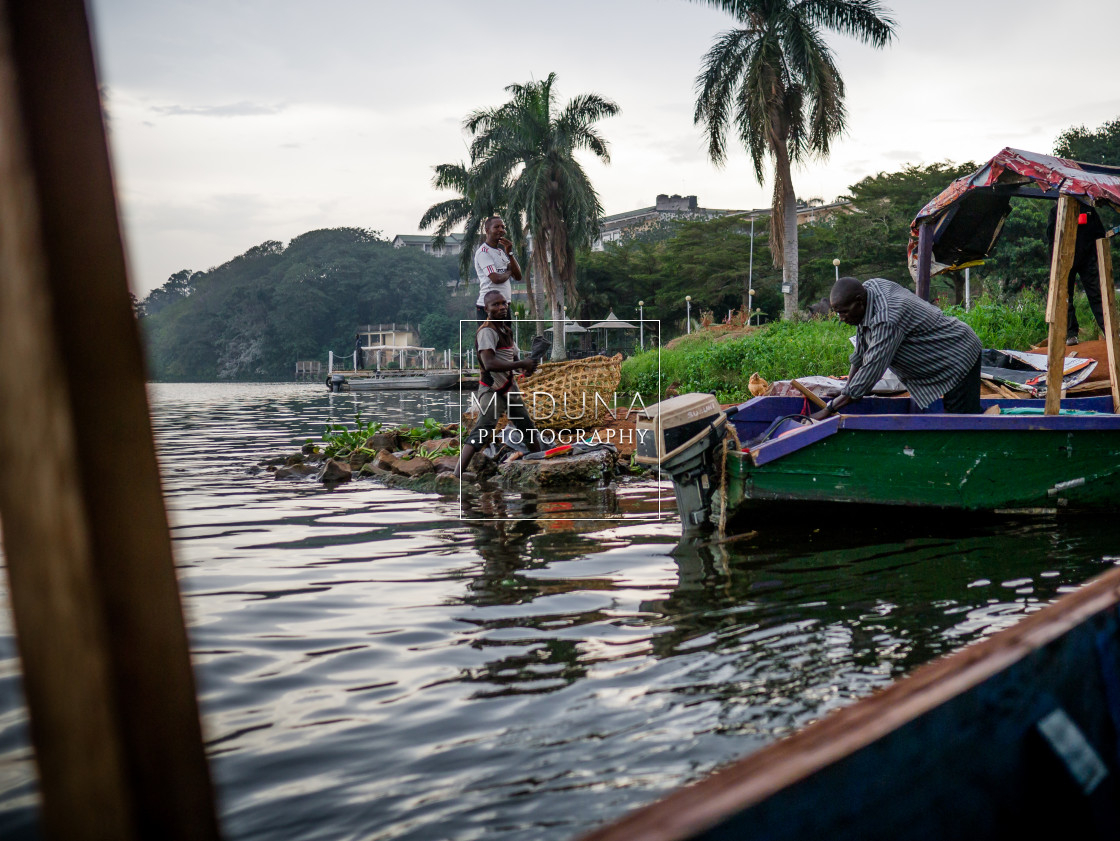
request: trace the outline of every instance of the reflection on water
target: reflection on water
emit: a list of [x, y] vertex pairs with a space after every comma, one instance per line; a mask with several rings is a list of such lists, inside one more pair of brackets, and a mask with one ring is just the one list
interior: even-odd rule
[[[152, 388], [153, 410], [206, 727], [226, 836], [232, 839], [565, 839], [651, 799], [875, 689], [924, 662], [1006, 626], [1114, 562], [1111, 532], [1091, 522], [1019, 519], [845, 525], [807, 522], [759, 523], [755, 534], [721, 544], [677, 545], [678, 523], [638, 520], [673, 502], [671, 488], [647, 481], [575, 494], [491, 494], [467, 502], [470, 509], [511, 518], [504, 522], [462, 522], [458, 500], [383, 488], [367, 480], [328, 491], [312, 481], [284, 482], [246, 468], [319, 434], [325, 421], [351, 421], [355, 412], [390, 423], [459, 417], [457, 394], [333, 395], [311, 385], [160, 385]], [[9, 615], [0, 614], [0, 838], [28, 836], [34, 824], [34, 786]]]

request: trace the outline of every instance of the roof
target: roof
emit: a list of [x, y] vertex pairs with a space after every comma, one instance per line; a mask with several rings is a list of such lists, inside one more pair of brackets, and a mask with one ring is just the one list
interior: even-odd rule
[[[421, 235], [399, 234], [394, 237], [394, 242], [399, 240], [406, 245], [420, 245], [433, 242], [436, 238], [434, 235]], [[443, 238], [447, 241], [458, 243], [466, 239], [465, 234], [457, 233], [450, 233]]]
[[1055, 200], [1062, 194], [1092, 206], [1107, 204], [1120, 211], [1120, 167], [1091, 164], [1009, 148], [1005, 148], [971, 175], [958, 179], [924, 206], [912, 222], [907, 254], [911, 272], [916, 275], [919, 228], [923, 225], [933, 225], [933, 262], [930, 274], [945, 272], [985, 258], [994, 247], [1010, 209], [1010, 199], [1017, 196]]
[[590, 326], [590, 329], [597, 329], [601, 328], [614, 329], [638, 329], [636, 325], [620, 320], [611, 310], [607, 318]]

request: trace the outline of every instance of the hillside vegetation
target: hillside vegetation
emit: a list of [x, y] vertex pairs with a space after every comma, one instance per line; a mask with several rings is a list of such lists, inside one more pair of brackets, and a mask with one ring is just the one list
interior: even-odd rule
[[457, 276], [456, 264], [410, 249], [395, 249], [374, 232], [353, 228], [311, 231], [292, 240], [286, 247], [275, 241], [264, 242], [222, 265], [204, 272], [180, 271], [141, 302], [141, 323], [148, 349], [150, 374], [154, 379], [180, 381], [247, 380], [291, 380], [296, 360], [326, 360], [328, 350], [348, 354], [353, 348], [355, 331], [360, 325], [392, 322], [417, 324], [424, 342], [439, 349], [457, 343], [459, 318], [473, 316], [472, 300], [450, 297], [447, 281]]

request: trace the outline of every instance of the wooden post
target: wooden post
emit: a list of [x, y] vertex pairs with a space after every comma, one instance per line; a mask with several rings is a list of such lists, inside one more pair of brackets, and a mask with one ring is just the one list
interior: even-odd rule
[[41, 830], [47, 839], [161, 839], [211, 841], [218, 832], [147, 406], [139, 336], [130, 301], [88, 26], [82, 0], [0, 0], [0, 337], [0, 510], [14, 616], [42, 799]]
[[1118, 337], [1118, 319], [1109, 238], [1103, 237], [1096, 241], [1103, 314], [1105, 323], [1105, 334], [1107, 353], [1107, 361], [1114, 404], [1114, 413], [1120, 412], [1120, 360], [1117, 355], [1120, 350], [1120, 337]]
[[918, 262], [918, 274], [916, 282], [916, 294], [923, 300], [929, 301], [930, 296], [932, 251], [932, 223], [924, 222], [919, 227]]
[[1047, 384], [1045, 403], [1045, 415], [1059, 414], [1063, 378], [1066, 343], [1068, 292], [1068, 277], [1073, 261], [1076, 243], [1078, 202], [1064, 194], [1058, 198], [1058, 205], [1046, 316], [1046, 320], [1049, 324]]

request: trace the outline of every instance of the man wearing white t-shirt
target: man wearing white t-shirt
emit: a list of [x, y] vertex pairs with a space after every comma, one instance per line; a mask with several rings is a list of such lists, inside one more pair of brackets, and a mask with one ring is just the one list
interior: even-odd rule
[[475, 269], [480, 285], [479, 295], [476, 301], [476, 314], [479, 322], [485, 321], [487, 316], [484, 306], [485, 294], [492, 290], [500, 291], [508, 304], [512, 299], [511, 278], [519, 282], [522, 278], [522, 273], [517, 261], [512, 252], [512, 242], [505, 237], [506, 229], [503, 221], [500, 216], [491, 216], [484, 223], [485, 240], [477, 249], [474, 258]]

